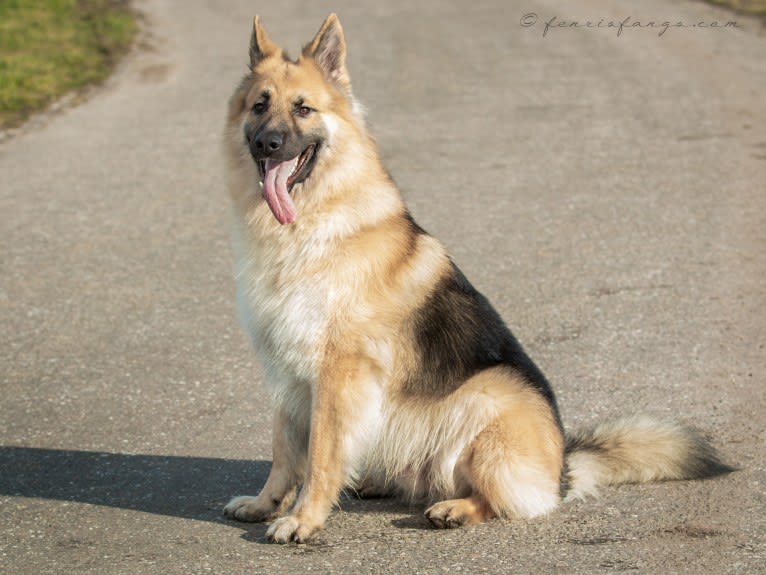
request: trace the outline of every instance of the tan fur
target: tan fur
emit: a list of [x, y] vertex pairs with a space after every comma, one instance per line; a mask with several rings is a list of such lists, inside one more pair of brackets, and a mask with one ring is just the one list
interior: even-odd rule
[[[251, 48], [252, 68], [230, 100], [224, 141], [229, 191], [234, 208], [234, 229], [240, 314], [261, 362], [274, 405], [273, 468], [259, 496], [234, 498], [226, 507], [225, 514], [244, 521], [269, 520], [286, 512], [268, 530], [269, 538], [276, 542], [303, 541], [322, 526], [343, 486], [362, 486], [365, 491], [387, 492], [394, 488], [411, 499], [443, 500], [429, 508], [426, 516], [439, 528], [479, 522], [495, 516], [531, 517], [549, 512], [559, 503], [559, 487], [564, 465], [564, 439], [551, 404], [519, 374], [506, 365], [483, 369], [443, 396], [415, 392], [406, 384], [423, 359], [411, 318], [429, 302], [441, 280], [454, 272], [443, 246], [432, 237], [415, 232], [399, 193], [383, 168], [353, 96], [344, 63], [345, 47], [339, 22], [332, 14], [295, 63], [287, 60], [256, 18]], [[243, 130], [259, 123], [274, 122], [328, 134], [309, 179], [294, 186], [291, 195], [300, 216], [288, 226], [279, 225], [261, 195], [258, 171], [243, 138]], [[640, 434], [655, 449], [646, 449], [638, 461], [616, 448], [609, 459], [583, 451], [574, 454], [571, 465], [577, 495], [587, 492], [598, 483], [672, 476], [649, 461], [675, 449], [674, 438], [657, 428], [638, 425], [623, 433], [618, 426], [598, 432], [620, 444], [621, 433], [629, 435], [631, 448]], [[266, 88], [272, 94], [270, 114], [263, 118], [252, 115], [250, 109]], [[316, 111], [304, 121], [291, 116], [291, 104], [299, 95]]]
[[644, 414], [598, 425], [592, 429], [580, 431], [569, 438], [570, 444], [584, 444], [584, 448], [572, 448], [568, 458], [571, 488], [568, 494], [569, 499], [582, 499], [589, 495], [596, 495], [598, 486], [705, 477], [733, 470], [718, 461], [717, 454], [704, 438], [696, 431], [672, 421], [657, 420]]

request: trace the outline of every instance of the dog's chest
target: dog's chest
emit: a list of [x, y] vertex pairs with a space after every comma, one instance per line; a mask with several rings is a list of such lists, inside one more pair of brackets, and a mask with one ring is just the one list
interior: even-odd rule
[[267, 252], [241, 259], [238, 277], [238, 294], [240, 315], [251, 336], [257, 353], [266, 366], [299, 380], [310, 381], [314, 379], [321, 365], [324, 347], [328, 337], [328, 329], [339, 306], [341, 297], [339, 291], [322, 272], [301, 273], [298, 265], [284, 264]]
[[330, 320], [331, 294], [317, 286], [307, 283], [299, 283], [275, 290], [268, 282], [257, 282], [250, 290], [246, 297], [246, 307], [245, 312], [249, 317], [245, 319], [253, 338], [256, 350], [266, 361], [277, 363], [277, 367], [302, 379], [312, 379], [318, 370], [321, 359], [321, 352]]

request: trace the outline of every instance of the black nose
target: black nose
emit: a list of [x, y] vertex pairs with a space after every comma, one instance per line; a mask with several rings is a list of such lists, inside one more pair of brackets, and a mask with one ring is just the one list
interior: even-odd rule
[[284, 137], [283, 133], [272, 130], [262, 132], [256, 135], [254, 143], [255, 150], [259, 155], [268, 156], [280, 150], [284, 142]]

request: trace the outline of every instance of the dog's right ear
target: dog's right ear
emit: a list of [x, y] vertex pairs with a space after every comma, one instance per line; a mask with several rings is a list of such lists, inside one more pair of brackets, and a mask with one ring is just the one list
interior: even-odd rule
[[254, 69], [257, 64], [265, 58], [279, 52], [279, 48], [270, 38], [261, 24], [260, 16], [255, 15], [249, 50], [250, 58], [250, 70]]

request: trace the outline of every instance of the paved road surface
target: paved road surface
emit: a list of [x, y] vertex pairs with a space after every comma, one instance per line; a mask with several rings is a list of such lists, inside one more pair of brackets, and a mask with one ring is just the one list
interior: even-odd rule
[[[363, 7], [355, 2], [140, 1], [151, 35], [102, 91], [83, 105], [0, 145], [1, 276], [0, 291], [0, 573], [76, 573], [548, 573], [766, 573], [764, 440], [766, 189], [766, 38], [753, 22], [738, 18], [742, 29], [671, 28], [661, 36], [652, 28], [551, 28], [544, 37], [544, 21], [612, 19], [698, 21], [726, 20], [731, 16], [697, 2], [646, 2], [629, 12], [600, 0], [572, 4], [552, 1], [444, 3], [393, 0]], [[680, 417], [709, 431], [738, 473], [714, 481], [605, 488], [602, 499], [570, 504], [543, 521], [492, 523], [460, 531], [438, 532], [425, 528], [419, 511], [391, 501], [344, 501], [314, 545], [281, 547], [264, 543], [265, 527], [224, 521], [219, 512], [230, 495], [259, 490], [269, 468], [269, 416], [256, 365], [236, 321], [219, 141], [226, 99], [245, 67], [250, 20], [258, 9], [275, 39], [296, 52], [331, 10], [338, 11], [347, 33], [351, 74], [388, 164], [422, 225], [444, 240], [471, 280], [491, 298], [556, 386], [567, 426], [640, 411]], [[538, 24], [524, 29], [519, 22], [529, 12], [538, 14]]]

